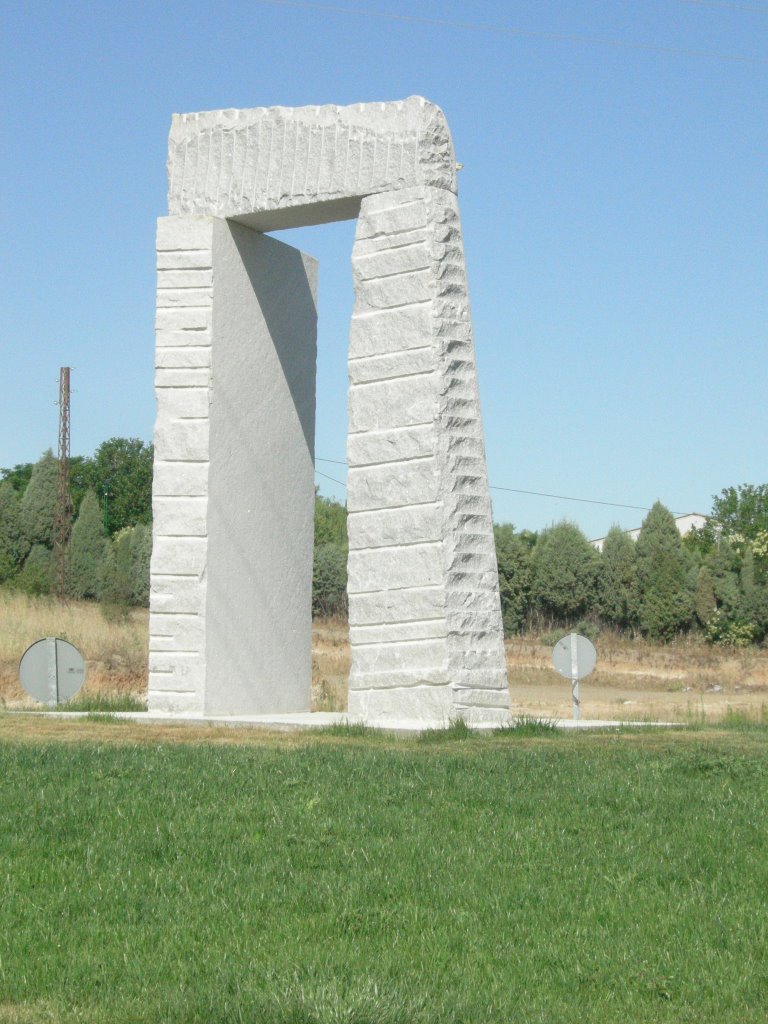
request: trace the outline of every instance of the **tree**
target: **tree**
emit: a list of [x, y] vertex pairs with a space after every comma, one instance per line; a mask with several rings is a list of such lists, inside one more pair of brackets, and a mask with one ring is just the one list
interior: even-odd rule
[[52, 548], [54, 526], [58, 497], [58, 462], [49, 448], [34, 466], [29, 481], [20, 502], [20, 511], [22, 531], [28, 545], [42, 545], [47, 548]]
[[597, 605], [601, 618], [611, 625], [620, 629], [632, 628], [637, 625], [639, 615], [637, 561], [635, 543], [630, 536], [618, 526], [613, 526], [605, 538], [598, 576], [597, 588], [598, 592]]
[[762, 559], [755, 556], [752, 545], [747, 545], [743, 553], [740, 574], [741, 595], [740, 616], [742, 621], [751, 625], [754, 640], [762, 641], [768, 631], [768, 574]]
[[740, 617], [741, 597], [741, 558], [737, 547], [727, 539], [720, 539], [708, 557], [706, 563], [712, 575], [713, 589], [719, 611], [723, 620], [734, 621]]
[[95, 491], [93, 480], [93, 467], [91, 458], [81, 456], [71, 456], [69, 463], [69, 484], [73, 514], [76, 518], [79, 513], [82, 502], [88, 490]]
[[690, 626], [693, 611], [691, 595], [687, 585], [687, 565], [680, 535], [671, 512], [657, 501], [647, 515], [641, 527], [636, 546], [640, 597], [639, 614], [641, 630], [649, 637], [659, 640], [670, 639]]
[[708, 565], [703, 565], [697, 575], [694, 598], [694, 608], [697, 619], [702, 627], [706, 627], [717, 609], [717, 603], [715, 595], [712, 573]]
[[505, 635], [512, 635], [522, 630], [529, 607], [532, 578], [531, 548], [525, 539], [516, 534], [512, 524], [495, 524], [494, 530], [503, 626]]
[[24, 539], [18, 495], [9, 480], [5, 480], [0, 486], [0, 583], [9, 580], [18, 573], [29, 550], [29, 546]]
[[72, 529], [71, 542], [70, 577], [70, 593], [77, 598], [97, 598], [100, 594], [107, 543], [101, 514], [96, 496], [92, 490], [88, 490], [81, 503], [78, 517]]
[[330, 543], [335, 544], [345, 549], [348, 547], [347, 526], [347, 511], [346, 507], [333, 499], [316, 493], [315, 498], [314, 525], [314, 543], [316, 547]]
[[150, 576], [150, 561], [152, 546], [152, 531], [149, 525], [140, 523], [124, 529], [114, 536], [108, 544], [106, 557], [103, 564], [101, 588], [101, 597], [103, 602], [124, 615], [131, 606], [147, 606], [149, 602]]
[[594, 609], [596, 594], [596, 582], [600, 559], [599, 554], [575, 524], [564, 521], [541, 531], [532, 555], [533, 577], [531, 593], [533, 600], [539, 604], [540, 611], [560, 624], [567, 625]]
[[22, 494], [26, 488], [32, 473], [33, 467], [33, 463], [16, 464], [13, 468], [0, 469], [0, 480], [9, 482], [18, 494]]
[[18, 577], [18, 584], [22, 590], [35, 595], [41, 595], [50, 593], [52, 582], [52, 558], [51, 551], [41, 544], [35, 544], [31, 549], [26, 559], [23, 567]]
[[708, 526], [722, 537], [737, 540], [751, 540], [761, 531], [768, 531], [768, 484], [757, 485], [743, 484], [736, 487], [729, 487], [722, 490], [720, 495], [713, 498], [713, 506]]
[[124, 528], [140, 523], [150, 523], [152, 516], [151, 500], [153, 463], [153, 446], [135, 438], [113, 438], [102, 443], [96, 451], [91, 463], [89, 484], [101, 502], [106, 493], [107, 515], [107, 531], [112, 537]]
[[133, 562], [131, 548], [131, 528], [126, 528], [115, 535], [109, 544], [103, 566], [103, 573], [101, 585], [101, 599], [104, 604], [122, 616], [126, 615], [133, 602], [134, 583]]

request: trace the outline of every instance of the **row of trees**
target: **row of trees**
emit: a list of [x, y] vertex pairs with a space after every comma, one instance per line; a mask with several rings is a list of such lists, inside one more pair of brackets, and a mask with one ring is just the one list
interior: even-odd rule
[[[113, 438], [101, 443], [92, 457], [75, 456], [70, 459], [70, 490], [74, 518], [78, 515], [81, 503], [88, 490], [94, 491], [102, 509], [106, 532], [110, 536], [138, 523], [151, 524], [152, 514], [151, 500], [153, 465], [153, 446], [135, 438]], [[49, 450], [38, 463], [24, 463], [0, 471], [2, 481], [9, 484], [20, 498], [25, 495], [34, 473], [36, 479], [33, 489], [37, 494], [36, 505], [44, 505], [49, 501], [50, 479], [56, 477], [57, 461]]]
[[[610, 530], [600, 553], [574, 523], [560, 522], [538, 533], [516, 530], [510, 523], [494, 527], [503, 619], [507, 636], [528, 631], [542, 632], [575, 628], [590, 633], [605, 627], [630, 635], [641, 635], [664, 642], [694, 630], [703, 634], [709, 642], [741, 646], [765, 641], [768, 634], [768, 485], [726, 488], [715, 500], [706, 528], [681, 538], [672, 513], [659, 502], [649, 511], [636, 542], [618, 526]], [[343, 506], [324, 498], [317, 498], [313, 606], [315, 614], [346, 614], [346, 513]]]
[[[98, 599], [117, 606], [148, 604], [149, 589], [149, 562], [151, 551], [151, 508], [152, 448], [134, 439], [113, 439], [103, 444], [92, 459], [74, 458], [73, 491], [74, 522], [71, 533], [68, 590], [71, 597]], [[24, 464], [3, 472], [0, 488], [0, 582], [34, 594], [48, 594], [52, 587], [54, 523], [57, 505], [58, 462], [49, 449], [36, 464]], [[94, 488], [101, 486], [101, 497]]]
[[503, 618], [508, 635], [529, 629], [598, 628], [602, 625], [665, 642], [692, 630], [700, 630], [710, 642], [740, 646], [764, 642], [768, 634], [768, 485], [728, 488], [716, 499], [706, 527], [681, 538], [673, 516], [661, 503], [655, 503], [643, 523], [637, 541], [615, 526], [607, 536], [600, 554], [573, 523], [562, 522], [537, 534], [516, 533], [510, 524], [495, 527]]
[[[71, 486], [73, 511], [68, 589], [71, 598], [99, 600], [113, 606], [147, 605], [149, 596], [149, 573], [152, 539], [151, 515], [152, 447], [138, 440], [115, 438], [101, 445], [92, 458], [78, 457], [72, 460]], [[54, 519], [57, 501], [58, 462], [49, 449], [36, 464], [21, 464], [2, 472], [0, 487], [0, 582], [34, 594], [48, 594], [52, 588]], [[313, 614], [320, 616], [346, 616], [347, 547], [346, 508], [317, 494], [315, 505], [315, 550], [313, 580]]]
[[[616, 526], [610, 531], [599, 553], [574, 523], [560, 522], [538, 533], [516, 531], [510, 523], [494, 526], [503, 618], [506, 634], [578, 627], [587, 631], [603, 626], [664, 641], [696, 629], [713, 643], [740, 645], [765, 642], [768, 637], [768, 485], [729, 487], [716, 497], [705, 529], [680, 537], [672, 514], [659, 502], [648, 513], [636, 541]], [[73, 504], [76, 510], [71, 535], [69, 591], [72, 597], [96, 599], [123, 606], [148, 604], [151, 545], [152, 447], [136, 439], [110, 439], [90, 458], [73, 459]], [[3, 471], [0, 486], [0, 581], [38, 594], [51, 589], [53, 527], [57, 492], [57, 461], [49, 450], [37, 463]], [[319, 616], [345, 616], [348, 540], [345, 506], [316, 494], [312, 613]]]
[[[629, 635], [642, 635], [663, 642], [695, 630], [714, 643], [740, 646], [765, 642], [768, 635], [768, 485], [727, 488], [716, 498], [706, 527], [681, 538], [672, 513], [659, 502], [652, 506], [635, 541], [617, 526], [610, 530], [600, 553], [574, 523], [560, 522], [538, 533], [516, 531], [510, 523], [494, 527], [505, 634], [572, 629], [593, 633], [604, 626]], [[316, 506], [313, 606], [314, 614], [345, 614], [347, 540], [345, 507], [320, 497]]]

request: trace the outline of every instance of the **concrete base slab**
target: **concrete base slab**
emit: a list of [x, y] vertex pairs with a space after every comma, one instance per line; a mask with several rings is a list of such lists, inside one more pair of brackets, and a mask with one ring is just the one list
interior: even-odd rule
[[[236, 727], [283, 731], [316, 730], [338, 725], [362, 725], [400, 735], [415, 735], [428, 730], [448, 728], [451, 724], [440, 719], [431, 722], [420, 719], [391, 719], [363, 723], [361, 719], [343, 712], [302, 712], [277, 714], [216, 716], [192, 713], [184, 715], [159, 712], [108, 712], [107, 716], [147, 725], [175, 725], [195, 727], [205, 726]], [[682, 723], [586, 719], [540, 719], [564, 730], [616, 729], [630, 727], [685, 728]], [[100, 712], [56, 711], [36, 712], [32, 714], [61, 719], [74, 719], [97, 716]], [[469, 723], [469, 727], [478, 732], [492, 732], [500, 727], [498, 723]], [[536, 721], [532, 716], [524, 715], [519, 717], [510, 715], [505, 725], [512, 727], [517, 721]], [[27, 714], [30, 712], [10, 712], [14, 714]]]

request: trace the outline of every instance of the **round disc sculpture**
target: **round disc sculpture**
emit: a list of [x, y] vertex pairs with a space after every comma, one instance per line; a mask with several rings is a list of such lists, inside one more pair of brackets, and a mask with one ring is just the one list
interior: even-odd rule
[[36, 641], [24, 653], [19, 664], [19, 677], [23, 689], [36, 700], [54, 707], [73, 698], [83, 685], [85, 676], [85, 661], [75, 646], [62, 638], [48, 637]]
[[495, 555], [451, 137], [441, 110], [420, 97], [399, 102], [336, 106], [226, 110], [174, 116], [169, 141], [169, 216], [158, 220], [157, 356], [149, 710], [217, 715], [307, 711], [310, 705], [317, 262], [263, 232], [357, 217], [352, 262], [356, 293], [349, 348], [348, 525], [349, 533], [350, 713], [371, 721], [398, 720], [500, 722], [509, 710]]

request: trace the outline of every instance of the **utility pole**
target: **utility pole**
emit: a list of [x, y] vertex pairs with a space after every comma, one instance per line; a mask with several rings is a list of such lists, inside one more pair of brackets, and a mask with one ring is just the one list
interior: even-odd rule
[[54, 567], [56, 588], [60, 599], [66, 600], [69, 569], [69, 543], [72, 506], [69, 485], [70, 441], [70, 367], [62, 367], [60, 371], [59, 388], [59, 402], [58, 479], [56, 512], [54, 520]]

